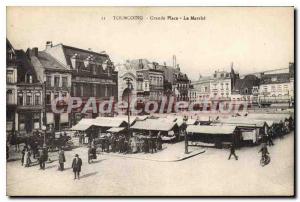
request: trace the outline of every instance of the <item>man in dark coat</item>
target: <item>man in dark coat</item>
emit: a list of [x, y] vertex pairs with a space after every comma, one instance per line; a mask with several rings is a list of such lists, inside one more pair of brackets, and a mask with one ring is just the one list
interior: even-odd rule
[[228, 159], [229, 161], [232, 155], [234, 156], [237, 161], [238, 159], [238, 157], [235, 153], [235, 148], [233, 144], [232, 144], [230, 148], [230, 154]]
[[93, 154], [91, 146], [89, 146], [88, 153], [88, 163], [90, 164], [91, 163], [93, 158]]
[[76, 154], [74, 160], [73, 158], [72, 166], [74, 174], [74, 181], [77, 177], [78, 181], [80, 179], [80, 175], [82, 163], [81, 157], [80, 159], [78, 154]]
[[45, 168], [45, 160], [46, 162], [45, 158], [46, 158], [44, 149], [39, 149], [38, 153], [39, 159], [38, 158], [39, 161], [40, 169], [44, 170]]
[[157, 139], [157, 150], [162, 150], [162, 138], [160, 134], [158, 134]]
[[22, 154], [21, 159], [21, 163], [23, 167], [24, 161], [25, 152], [27, 148], [28, 147], [24, 146], [21, 153]]
[[65, 158], [64, 151], [61, 147], [60, 149], [58, 158], [59, 162], [59, 170], [62, 171], [64, 170], [64, 162], [66, 161]]

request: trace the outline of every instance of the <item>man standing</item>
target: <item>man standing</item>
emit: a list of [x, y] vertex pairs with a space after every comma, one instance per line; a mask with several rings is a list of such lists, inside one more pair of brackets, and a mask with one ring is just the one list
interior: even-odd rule
[[81, 157], [80, 159], [78, 154], [76, 154], [74, 160], [73, 158], [72, 166], [74, 174], [74, 181], [77, 177], [78, 181], [80, 179], [80, 175], [82, 163]]
[[238, 159], [238, 157], [235, 153], [235, 148], [233, 144], [232, 143], [230, 150], [230, 154], [228, 159], [229, 161], [232, 155], [234, 156], [237, 161]]
[[64, 162], [66, 161], [65, 158], [64, 151], [61, 147], [59, 153], [59, 167], [60, 171], [63, 171], [64, 169]]
[[45, 170], [45, 162], [46, 162], [48, 157], [47, 148], [44, 147], [44, 148], [39, 151], [39, 159], [40, 169]]
[[90, 164], [92, 162], [93, 154], [92, 153], [92, 149], [90, 145], [89, 144], [88, 151], [88, 163]]

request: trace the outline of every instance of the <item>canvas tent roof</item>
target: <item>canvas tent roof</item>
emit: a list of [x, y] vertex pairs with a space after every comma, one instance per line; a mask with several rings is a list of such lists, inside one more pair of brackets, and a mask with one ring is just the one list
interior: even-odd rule
[[114, 127], [120, 127], [123, 123], [127, 123], [123, 118], [115, 117], [98, 117], [95, 119], [83, 119], [78, 122], [78, 124], [77, 124], [70, 129], [73, 130], [78, 130], [82, 131], [86, 130], [90, 127], [92, 126], [107, 127], [109, 128]]
[[88, 128], [92, 126], [90, 125], [81, 124], [77, 124], [70, 129], [71, 130], [80, 131], [84, 131], [88, 129]]
[[123, 127], [113, 127], [109, 129], [108, 128], [107, 132], [116, 133], [123, 131], [125, 128]]
[[176, 122], [165, 120], [167, 119], [158, 118], [160, 119], [147, 119], [143, 121], [136, 121], [136, 123], [132, 126], [131, 127], [132, 129], [143, 130], [163, 131], [168, 131], [172, 130], [175, 125], [177, 125]]
[[227, 126], [221, 125], [212, 126], [198, 125], [189, 125], [186, 130], [189, 133], [209, 134], [233, 134], [236, 128], [236, 126], [232, 126], [226, 125]]
[[124, 123], [128, 123], [123, 119], [125, 118], [111, 117], [97, 117], [95, 120], [94, 118], [93, 125], [101, 127], [119, 127]]
[[85, 119], [81, 119], [77, 124], [73, 126], [70, 130], [84, 131], [86, 130], [93, 125], [93, 120], [95, 119], [87, 119], [83, 118]]
[[287, 118], [291, 117], [291, 114], [284, 114], [280, 113], [270, 114], [260, 114], [256, 113], [258, 114], [249, 114], [248, 117], [249, 119], [266, 120], [270, 120], [275, 122], [278, 123], [282, 120], [283, 121], [284, 121], [286, 117]]
[[264, 120], [260, 120], [252, 119], [241, 117], [233, 117], [235, 118], [230, 118], [222, 119], [219, 121], [217, 122], [227, 124], [233, 124], [237, 126], [246, 126], [247, 128], [247, 126], [251, 127], [249, 126], [259, 127], [263, 127], [266, 123], [266, 121]]
[[198, 121], [195, 119], [188, 119], [186, 122], [187, 125], [193, 125]]

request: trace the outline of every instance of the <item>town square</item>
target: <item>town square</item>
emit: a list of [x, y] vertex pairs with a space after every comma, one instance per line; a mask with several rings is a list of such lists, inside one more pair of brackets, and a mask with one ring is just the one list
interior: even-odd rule
[[6, 71], [6, 191], [8, 196], [295, 196], [295, 130], [296, 126], [295, 107], [294, 16], [294, 7], [197, 8], [142, 7], [138, 8], [90, 7], [7, 7]]

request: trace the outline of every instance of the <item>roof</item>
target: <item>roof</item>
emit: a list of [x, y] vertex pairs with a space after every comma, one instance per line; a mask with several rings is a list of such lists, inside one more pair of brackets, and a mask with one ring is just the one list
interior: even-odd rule
[[87, 58], [92, 55], [94, 59], [94, 61], [101, 63], [105, 62], [106, 60], [110, 61], [110, 59], [108, 55], [103, 53], [98, 53], [90, 50], [86, 50], [70, 46], [61, 44], [65, 54], [67, 64], [71, 66], [72, 66], [71, 61], [71, 57], [72, 57], [76, 54], [77, 54], [77, 58], [82, 59], [80, 60], [84, 60]]
[[89, 127], [93, 126], [106, 127], [110, 128], [115, 127], [119, 127], [125, 123], [127, 122], [122, 119], [124, 118], [114, 117], [98, 117], [94, 119], [85, 119], [85, 118], [80, 120], [77, 125], [74, 126], [70, 129], [73, 130], [79, 130], [83, 131], [88, 129]]
[[187, 125], [193, 125], [198, 121], [195, 119], [188, 119], [186, 122]]
[[233, 124], [237, 126], [254, 127], [263, 127], [266, 123], [266, 121], [264, 120], [249, 119], [247, 116], [247, 118], [241, 117], [232, 117], [228, 118], [222, 119], [218, 122], [228, 124]]
[[234, 89], [239, 90], [241, 90], [246, 88], [250, 91], [248, 91], [249, 95], [251, 92], [251, 88], [252, 90], [253, 86], [258, 86], [259, 84], [259, 79], [254, 75], [247, 75], [242, 79], [237, 79], [235, 82], [235, 84]]
[[108, 128], [107, 132], [116, 133], [123, 131], [125, 128], [126, 127], [113, 127], [109, 129]]
[[25, 76], [28, 72], [32, 77], [32, 83], [37, 83], [39, 82], [37, 76], [36, 72], [33, 66], [25, 52], [22, 50], [15, 50], [16, 56], [16, 61], [18, 65], [18, 69], [17, 74], [18, 83], [24, 83], [25, 81]]
[[44, 68], [48, 69], [61, 70], [68, 70], [68, 68], [61, 63], [59, 62], [53, 57], [49, 54], [43, 51], [39, 51], [38, 54], [37, 58]]
[[84, 131], [86, 130], [93, 125], [93, 120], [95, 119], [87, 119], [83, 118], [85, 119], [81, 119], [77, 124], [73, 126], [70, 130]]
[[271, 74], [263, 75], [261, 79], [261, 84], [271, 84], [282, 83], [286, 83], [290, 82], [290, 74], [288, 73], [281, 73], [279, 74]]
[[103, 127], [120, 127], [122, 124], [127, 123], [123, 118], [113, 117], [98, 117], [94, 119], [93, 124], [93, 125]]
[[279, 114], [249, 114], [247, 117], [252, 120], [259, 120], [272, 121], [276, 123], [280, 123], [278, 122], [283, 121], [287, 118], [290, 118], [291, 116], [291, 114], [283, 114], [277, 113]]
[[189, 125], [186, 130], [189, 133], [209, 134], [225, 134], [223, 135], [229, 134], [233, 134], [236, 128], [236, 126], [231, 126], [225, 125], [227, 126], [222, 125], [218, 126], [213, 126], [195, 125]]
[[169, 120], [160, 118], [158, 119], [148, 119], [141, 121], [136, 121], [134, 125], [130, 127], [133, 129], [140, 130], [145, 130], [162, 131], [169, 131], [173, 129], [177, 124], [176, 122]]

